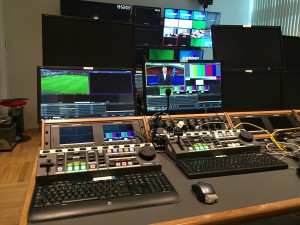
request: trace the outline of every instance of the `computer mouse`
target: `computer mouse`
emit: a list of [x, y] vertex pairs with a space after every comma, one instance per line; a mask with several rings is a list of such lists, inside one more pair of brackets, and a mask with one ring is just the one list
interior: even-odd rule
[[214, 189], [211, 184], [207, 183], [199, 182], [192, 185], [191, 186], [192, 190], [199, 201], [207, 204], [211, 204], [215, 203], [218, 199], [218, 197], [216, 194]]

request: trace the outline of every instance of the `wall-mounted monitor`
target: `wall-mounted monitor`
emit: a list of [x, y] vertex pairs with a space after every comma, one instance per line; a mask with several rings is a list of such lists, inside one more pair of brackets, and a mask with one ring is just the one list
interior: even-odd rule
[[61, 15], [80, 17], [105, 20], [124, 21], [130, 21], [131, 15], [131, 5], [121, 4], [108, 3], [88, 1], [74, 0], [60, 0], [60, 5]]
[[42, 15], [42, 33], [43, 65], [52, 66], [82, 66], [105, 67], [133, 68], [135, 63], [134, 57], [135, 53], [134, 44], [134, 26], [132, 23], [97, 20], [64, 16]]
[[174, 60], [175, 58], [175, 49], [169, 49], [149, 48], [148, 51], [148, 59], [151, 60]]
[[138, 46], [149, 46], [156, 47], [161, 45], [161, 31], [160, 27], [141, 26], [136, 26], [135, 33], [135, 45]]
[[166, 8], [164, 11], [163, 41], [163, 46], [174, 46], [197, 47], [212, 47], [212, 44], [210, 26], [213, 24], [220, 24], [220, 13], [210, 12], [191, 10], [178, 9]]
[[203, 60], [203, 56], [204, 52], [202, 49], [194, 49], [196, 50], [190, 49], [180, 49], [178, 53], [178, 56], [179, 60]]
[[221, 79], [222, 73], [221, 63], [216, 61], [191, 61], [187, 62], [173, 61], [146, 61], [144, 65], [144, 86], [143, 90], [144, 94], [145, 112], [147, 114], [153, 114], [157, 112], [161, 112], [167, 109], [167, 101], [166, 90], [170, 88], [171, 94], [169, 97], [169, 106], [168, 113], [172, 114], [183, 113], [196, 113], [208, 111], [217, 111], [222, 105]]
[[257, 70], [274, 71], [283, 69], [285, 65], [284, 61], [281, 28], [277, 26], [252, 26], [230, 25], [213, 25], [212, 28], [213, 52], [214, 59], [222, 61], [224, 69], [243, 69], [241, 70], [250, 69]]
[[155, 7], [151, 7], [134, 5], [132, 7], [132, 20], [135, 24], [140, 25], [156, 26], [160, 26], [161, 14], [161, 8]]
[[38, 111], [39, 121], [42, 119], [54, 120], [61, 119], [67, 119], [105, 117], [135, 116], [134, 81], [134, 73], [132, 69], [106, 68], [62, 67], [37, 67], [38, 105]]

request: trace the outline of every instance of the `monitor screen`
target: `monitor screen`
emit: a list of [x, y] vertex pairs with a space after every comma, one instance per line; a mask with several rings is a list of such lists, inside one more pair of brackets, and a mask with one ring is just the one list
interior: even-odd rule
[[131, 7], [130, 5], [120, 4], [106, 3], [89, 1], [75, 0], [60, 0], [60, 3], [61, 15], [80, 17], [90, 18], [95, 19], [100, 19], [120, 21], [130, 21]]
[[148, 52], [148, 59], [151, 60], [174, 60], [175, 58], [175, 50], [173, 49], [156, 49], [150, 48]]
[[168, 113], [172, 114], [189, 112], [194, 113], [201, 111], [212, 110], [214, 111], [222, 106], [221, 83], [221, 63], [214, 61], [191, 61], [187, 62], [173, 61], [146, 61], [144, 67], [144, 102], [146, 105], [146, 114], [151, 114], [163, 111], [167, 109], [167, 101], [166, 90], [170, 88], [171, 94], [169, 97], [169, 106]]
[[287, 115], [277, 115], [275, 116], [269, 116], [268, 118], [274, 130], [275, 129], [281, 129], [292, 128], [293, 126], [292, 122], [289, 119]]
[[209, 12], [192, 10], [174, 9], [166, 8], [164, 12], [165, 16], [164, 18], [163, 35], [163, 46], [173, 46], [196, 47], [212, 47], [211, 33], [210, 26], [213, 24], [220, 24], [220, 13]]
[[132, 20], [135, 24], [142, 25], [160, 26], [161, 12], [161, 8], [154, 7], [150, 7], [133, 5], [132, 8]]
[[230, 68], [237, 69], [255, 69], [271, 71], [282, 69], [284, 66], [283, 51], [282, 53], [283, 46], [282, 41], [281, 28], [273, 26], [251, 26], [249, 27], [237, 25], [214, 25], [212, 28], [213, 51], [214, 59], [217, 60], [222, 61], [224, 69]]
[[103, 125], [104, 142], [105, 141], [112, 141], [129, 140], [133, 140], [134, 138], [134, 132], [133, 125], [131, 124], [114, 124], [112, 125]]
[[[250, 123], [260, 127], [266, 130], [267, 130], [267, 129], [261, 117], [239, 117], [240, 121], [244, 123], [244, 122], [246, 123]], [[257, 128], [257, 127], [246, 124], [243, 124], [242, 126], [245, 130], [250, 131], [259, 131], [262, 129]]]
[[286, 69], [288, 72], [293, 71], [300, 71], [299, 57], [300, 47], [300, 37], [290, 36], [283, 36], [282, 39], [283, 40], [284, 52], [286, 67]]
[[52, 66], [83, 66], [106, 67], [133, 68], [135, 63], [134, 56], [134, 25], [131, 23], [106, 21], [64, 16], [60, 16], [42, 15], [42, 34], [43, 40], [42, 44], [43, 50], [43, 65]]
[[59, 119], [108, 117], [129, 116], [135, 116], [134, 87], [134, 74], [132, 69], [85, 68], [73, 67], [38, 67], [37, 71], [38, 81], [38, 109], [39, 121], [42, 119], [54, 120]]
[[93, 127], [91, 126], [76, 126], [72, 127], [60, 127], [59, 130], [60, 137], [59, 135], [60, 140], [59, 144], [67, 144], [74, 143], [72, 144], [79, 143], [92, 143], [94, 142]]
[[204, 51], [199, 49], [197, 50], [185, 50], [181, 49], [180, 51], [179, 49], [179, 60], [203, 60], [203, 53]]
[[143, 76], [142, 71], [138, 70], [136, 70], [135, 73], [135, 88], [138, 89], [142, 89], [143, 87]]
[[159, 27], [149, 27], [143, 26], [145, 27], [136, 27], [135, 32], [135, 45], [138, 46], [154, 46], [152, 47], [160, 46], [161, 44], [161, 31]]

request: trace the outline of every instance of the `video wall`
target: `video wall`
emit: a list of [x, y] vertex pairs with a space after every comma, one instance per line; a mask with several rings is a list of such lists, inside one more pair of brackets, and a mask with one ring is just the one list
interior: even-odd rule
[[164, 10], [165, 16], [164, 15], [163, 38], [163, 46], [173, 46], [196, 47], [212, 47], [211, 33], [210, 26], [213, 24], [218, 24], [220, 19], [220, 13], [214, 13], [215, 18], [211, 20], [211, 14], [209, 17], [207, 12], [203, 11], [190, 10], [176, 9], [167, 8]]

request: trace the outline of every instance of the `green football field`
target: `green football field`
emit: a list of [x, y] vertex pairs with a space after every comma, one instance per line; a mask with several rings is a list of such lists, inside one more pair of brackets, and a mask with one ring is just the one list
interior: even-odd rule
[[42, 88], [42, 93], [55, 94], [89, 94], [88, 76], [80, 75], [56, 75], [58, 76], [47, 77], [43, 77], [41, 82]]

